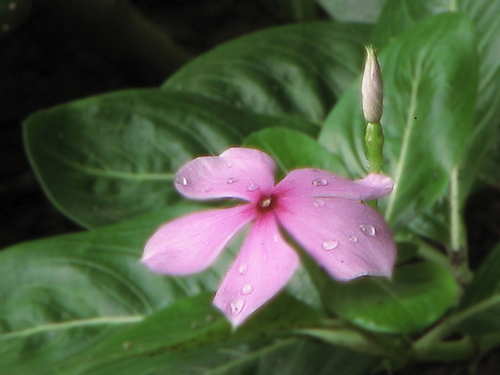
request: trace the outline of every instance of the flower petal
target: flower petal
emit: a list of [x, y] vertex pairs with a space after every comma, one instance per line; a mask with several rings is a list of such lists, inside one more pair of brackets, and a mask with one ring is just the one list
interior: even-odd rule
[[299, 169], [291, 172], [281, 181], [277, 184], [274, 193], [278, 195], [293, 197], [320, 197], [339, 198], [365, 201], [384, 197], [392, 191], [393, 185], [393, 181], [390, 177], [373, 173], [368, 175], [362, 179], [354, 181], [322, 170], [312, 169]]
[[217, 257], [228, 242], [241, 228], [255, 217], [256, 213], [255, 208], [248, 203], [237, 207], [193, 213], [182, 217], [166, 224], [159, 228], [155, 234], [149, 239], [145, 247], [142, 262], [150, 269], [155, 272], [174, 275], [183, 275], [198, 272], [209, 266]]
[[299, 265], [299, 259], [297, 254], [284, 240], [279, 232], [275, 217], [272, 213], [258, 218], [252, 228], [238, 256], [221, 283], [214, 299], [214, 304], [223, 312], [234, 327], [239, 325], [261, 306], [286, 285]]
[[276, 164], [267, 154], [255, 149], [234, 147], [227, 150], [218, 156], [199, 157], [184, 165], [177, 173], [175, 179], [175, 185], [178, 191], [189, 198], [202, 199], [227, 198], [238, 198], [249, 201], [255, 201], [263, 194], [269, 194], [274, 186], [274, 172], [276, 168]]
[[279, 206], [275, 211], [279, 222], [297, 241], [321, 265], [336, 279], [343, 281], [364, 275], [383, 276], [390, 276], [396, 259], [396, 247], [389, 228], [380, 214], [375, 210], [362, 203], [350, 200], [331, 198], [285, 198], [280, 197]]

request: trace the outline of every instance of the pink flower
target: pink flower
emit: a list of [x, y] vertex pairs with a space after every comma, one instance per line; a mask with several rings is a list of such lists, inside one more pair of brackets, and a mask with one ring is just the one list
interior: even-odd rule
[[393, 182], [389, 177], [371, 173], [361, 180], [353, 181], [322, 170], [302, 169], [292, 171], [276, 185], [274, 179], [276, 164], [267, 154], [254, 149], [234, 147], [227, 150], [219, 156], [199, 157], [183, 166], [175, 176], [175, 186], [181, 194], [193, 199], [238, 198], [248, 203], [229, 208], [212, 210], [190, 214], [163, 225], [147, 242], [142, 260], [152, 271], [172, 275], [183, 275], [198, 272], [211, 265], [231, 238], [247, 224], [253, 221], [253, 225], [236, 259], [224, 277], [215, 295], [214, 303], [227, 317], [235, 328], [287, 284], [300, 264], [294, 249], [283, 238], [279, 228], [286, 230], [334, 279], [345, 281], [363, 275], [390, 276], [395, 262], [395, 246], [389, 228], [377, 211], [360, 202], [384, 197], [392, 191]]

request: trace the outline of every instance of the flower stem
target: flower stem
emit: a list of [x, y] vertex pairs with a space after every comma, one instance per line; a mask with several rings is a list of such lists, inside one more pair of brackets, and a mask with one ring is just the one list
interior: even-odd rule
[[[364, 138], [366, 147], [366, 154], [368, 162], [368, 173], [380, 173], [382, 169], [382, 157], [383, 151], [384, 137], [382, 127], [380, 123], [375, 123], [369, 122], [366, 127], [365, 136]], [[373, 208], [376, 208], [378, 201], [376, 200], [373, 200], [366, 203]]]

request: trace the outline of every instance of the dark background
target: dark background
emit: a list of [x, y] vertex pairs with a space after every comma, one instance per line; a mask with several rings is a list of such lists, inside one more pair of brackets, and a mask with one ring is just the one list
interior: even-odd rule
[[[31, 170], [23, 149], [22, 136], [22, 121], [35, 111], [79, 98], [122, 89], [140, 87], [158, 87], [175, 70], [190, 59], [226, 41], [251, 32], [273, 26], [297, 21], [285, 12], [265, 5], [265, 0], [145, 0], [141, 1], [99, 0], [74, 1], [68, 0], [40, 0], [33, 2], [26, 15], [16, 28], [5, 30], [0, 41], [0, 249], [19, 242], [80, 230], [78, 226], [67, 219], [55, 209], [44, 195]], [[466, 217], [472, 268], [476, 267], [484, 256], [500, 239], [500, 189], [492, 186], [483, 189], [469, 199], [466, 210]], [[467, 374], [468, 366], [415, 366], [404, 370], [401, 374]], [[498, 351], [479, 362], [478, 374], [499, 374], [500, 356]], [[88, 14], [74, 3], [84, 3], [90, 9]], [[318, 18], [327, 18], [318, 8]], [[142, 40], [150, 40], [150, 45], [143, 45]], [[132, 20], [138, 29], [129, 26]]]

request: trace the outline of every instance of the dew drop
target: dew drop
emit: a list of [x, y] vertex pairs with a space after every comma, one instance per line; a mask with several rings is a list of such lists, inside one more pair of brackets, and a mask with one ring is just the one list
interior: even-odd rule
[[230, 177], [227, 181], [227, 184], [232, 184], [238, 181], [238, 178], [234, 177]]
[[231, 163], [227, 163], [226, 166], [228, 168], [232, 168], [233, 166], [233, 164]]
[[374, 226], [370, 224], [366, 225], [360, 225], [359, 227], [364, 234], [368, 236], [373, 237], [376, 235], [376, 231]]
[[238, 273], [242, 275], [246, 274], [246, 273], [248, 269], [248, 265], [246, 264], [241, 264], [238, 269]]
[[250, 184], [252, 185], [247, 186], [246, 190], [249, 191], [254, 191], [258, 189], [258, 186], [254, 184]]
[[332, 250], [338, 247], [339, 242], [336, 240], [327, 240], [322, 243], [322, 246], [324, 250]]
[[241, 312], [244, 306], [245, 302], [243, 299], [237, 299], [230, 303], [230, 310], [232, 315], [235, 316], [239, 315]]
[[318, 178], [312, 181], [312, 185], [317, 186], [324, 186], [328, 184], [328, 183], [325, 179], [321, 178]]
[[325, 201], [321, 199], [316, 200], [313, 204], [316, 207], [323, 207], [325, 205]]
[[278, 242], [278, 237], [279, 239], [278, 234], [275, 234], [273, 240], [275, 241], [273, 242]]
[[253, 287], [251, 285], [247, 284], [243, 286], [241, 290], [241, 294], [243, 295], [247, 295], [252, 293], [253, 291]]
[[354, 243], [358, 242], [358, 238], [357, 237], [353, 235], [354, 236], [350, 236], [349, 239], [350, 242]]
[[211, 192], [212, 190], [212, 188], [210, 187], [206, 187], [202, 189], [202, 192]]
[[183, 186], [187, 186], [189, 183], [188, 179], [185, 177], [176, 176], [175, 179], [175, 183]]

